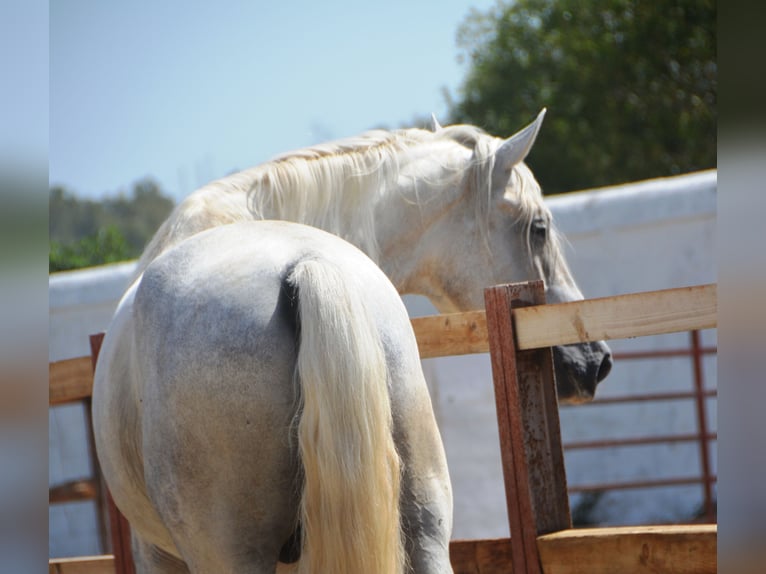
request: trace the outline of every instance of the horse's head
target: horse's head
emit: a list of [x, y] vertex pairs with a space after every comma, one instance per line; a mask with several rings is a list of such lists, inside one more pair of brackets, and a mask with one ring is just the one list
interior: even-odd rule
[[[546, 302], [555, 303], [584, 299], [565, 262], [558, 233], [553, 224], [551, 213], [544, 202], [540, 188], [531, 171], [523, 162], [534, 142], [544, 115], [544, 109], [534, 122], [506, 140], [500, 140], [483, 133], [477, 134], [473, 146], [471, 165], [463, 179], [462, 201], [458, 203], [442, 227], [456, 229], [470, 227], [467, 241], [448, 241], [449, 251], [436, 297], [432, 298], [442, 312], [458, 311], [483, 308], [483, 288], [490, 285], [539, 279], [545, 282]], [[553, 351], [559, 399], [563, 402], [582, 402], [592, 399], [597, 384], [606, 377], [612, 366], [611, 352], [603, 341], [554, 347]], [[439, 130], [445, 132], [455, 128], [446, 127]]]

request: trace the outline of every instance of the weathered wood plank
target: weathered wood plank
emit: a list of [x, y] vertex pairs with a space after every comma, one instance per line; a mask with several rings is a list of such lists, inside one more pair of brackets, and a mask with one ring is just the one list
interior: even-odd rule
[[[514, 571], [520, 574], [540, 574], [541, 570], [536, 542], [536, 535], [570, 527], [568, 500], [566, 496], [566, 479], [563, 473], [563, 459], [556, 464], [552, 455], [560, 450], [551, 449], [550, 440], [559, 440], [556, 393], [552, 370], [552, 358], [550, 349], [518, 352], [515, 345], [511, 308], [544, 302], [544, 288], [541, 281], [525, 284], [505, 285], [488, 288], [484, 292], [499, 435], [511, 539], [511, 561]], [[555, 426], [549, 429], [548, 413], [552, 410], [555, 416]], [[561, 497], [552, 495], [561, 484], [563, 488], [563, 506]]]
[[605, 574], [618, 572], [622, 574], [655, 574], [659, 573], [674, 574], [715, 574], [717, 566], [717, 525], [680, 525], [676, 526], [653, 526], [586, 529], [572, 529], [539, 537], [537, 542], [545, 574]]
[[458, 540], [450, 542], [450, 560], [455, 574], [513, 574], [511, 559], [511, 546], [509, 537], [501, 539], [477, 540]]
[[77, 401], [91, 396], [93, 384], [93, 369], [90, 355], [53, 362], [49, 364], [49, 405], [52, 406]]
[[112, 555], [68, 558], [54, 558], [49, 560], [49, 574], [115, 574], [114, 559]]
[[[635, 337], [710, 328], [717, 326], [717, 285], [705, 285], [614, 296], [567, 303], [531, 307], [513, 310], [517, 347], [522, 350], [593, 340]], [[415, 318], [412, 322], [422, 358], [427, 358], [489, 352], [485, 311], [466, 312]]]
[[588, 341], [626, 338], [712, 328], [717, 326], [717, 285], [705, 285], [631, 294], [573, 302], [518, 309], [514, 311], [517, 345], [519, 349], [530, 349]]
[[460, 313], [439, 315], [423, 317], [412, 319], [412, 324], [418, 343], [421, 358], [428, 358], [489, 352], [485, 310]]
[[95, 500], [98, 496], [98, 488], [95, 479], [82, 479], [68, 482], [49, 488], [49, 504], [55, 504], [78, 501]]
[[[525, 451], [534, 516], [534, 528], [537, 535], [558, 531], [572, 527], [560, 427], [557, 392], [554, 375], [553, 354], [549, 347], [516, 352], [517, 383], [520, 401], [515, 414], [523, 422], [523, 434], [520, 438]], [[538, 304], [546, 300], [541, 282], [538, 289], [529, 289], [529, 303]], [[523, 308], [515, 302], [513, 308]]]
[[[693, 572], [703, 574], [716, 572], [717, 552], [717, 525], [679, 525], [675, 526], [645, 526], [570, 530], [538, 537], [537, 542], [544, 574], [604, 574], [616, 572], [623, 574], [685, 574]], [[501, 539], [459, 540], [450, 542], [450, 557], [455, 574], [512, 574], [510, 538]], [[115, 574], [114, 556], [104, 556], [50, 559], [49, 574]]]

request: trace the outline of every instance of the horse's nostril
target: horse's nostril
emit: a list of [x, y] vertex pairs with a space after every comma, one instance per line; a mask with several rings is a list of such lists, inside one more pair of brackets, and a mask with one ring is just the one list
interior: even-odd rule
[[611, 370], [613, 364], [612, 353], [607, 353], [604, 357], [599, 368], [597, 375], [597, 382], [599, 383], [608, 376]]

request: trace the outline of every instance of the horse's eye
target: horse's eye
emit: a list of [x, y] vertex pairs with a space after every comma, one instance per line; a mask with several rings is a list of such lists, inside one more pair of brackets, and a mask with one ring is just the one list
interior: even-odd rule
[[548, 226], [547, 222], [543, 219], [536, 219], [532, 222], [530, 231], [532, 238], [541, 242], [546, 241], [548, 233]]

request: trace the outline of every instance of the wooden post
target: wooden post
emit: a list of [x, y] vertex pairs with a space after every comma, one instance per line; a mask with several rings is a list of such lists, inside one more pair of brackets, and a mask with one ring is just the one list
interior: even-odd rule
[[570, 528], [571, 522], [561, 441], [552, 352], [550, 348], [517, 351], [511, 308], [544, 303], [544, 288], [541, 280], [529, 283], [495, 286], [485, 290], [486, 315], [499, 429], [502, 460], [511, 538], [513, 573], [538, 574], [542, 572], [537, 546], [537, 536]]
[[[132, 559], [130, 526], [128, 521], [116, 506], [107, 487], [103, 484], [109, 517], [112, 551], [114, 558], [115, 574], [135, 574], [135, 567]], [[90, 336], [91, 355], [92, 365], [94, 372], [105, 333], [99, 333]], [[103, 481], [94, 448], [94, 467], [97, 472], [97, 481]], [[90, 433], [93, 432], [91, 423]], [[90, 407], [90, 399], [87, 406]]]
[[[108, 518], [106, 487], [104, 483], [96, 451], [92, 419], [92, 395], [88, 395], [83, 401], [86, 425], [86, 435], [89, 457], [91, 462], [95, 489], [95, 501], [99, 533], [99, 542], [101, 551], [105, 553], [109, 551], [107, 522]], [[100, 333], [90, 336], [89, 340], [91, 349], [91, 367], [94, 372], [104, 333]]]

